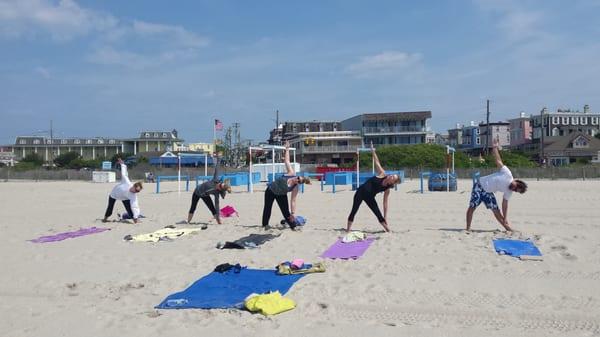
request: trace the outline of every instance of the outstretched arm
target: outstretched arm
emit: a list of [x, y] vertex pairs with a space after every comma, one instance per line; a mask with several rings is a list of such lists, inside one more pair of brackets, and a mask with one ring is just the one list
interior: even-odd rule
[[384, 218], [386, 221], [387, 222], [388, 201], [390, 191], [388, 188], [386, 191], [385, 189], [383, 200]]
[[502, 163], [501, 157], [499, 153], [498, 148], [499, 143], [497, 139], [493, 139], [492, 147], [492, 151], [495, 159], [495, 161], [497, 168], [500, 168], [504, 166], [503, 161]]
[[298, 193], [298, 189], [297, 184], [293, 190], [292, 189], [290, 203], [291, 214], [294, 215], [296, 212], [296, 200]]
[[286, 167], [286, 171], [287, 171], [286, 175], [291, 176], [295, 175], [295, 171], [290, 162], [289, 147], [289, 141], [286, 141], [285, 144], [284, 158], [284, 162]]
[[508, 221], [507, 210], [508, 212], [508, 200], [504, 199], [503, 199], [502, 206], [502, 213], [504, 220], [505, 227], [507, 226], [510, 228]]
[[374, 161], [375, 167], [377, 174], [377, 176], [381, 176], [385, 175], [385, 171], [381, 165], [372, 142], [371, 143], [371, 151]]

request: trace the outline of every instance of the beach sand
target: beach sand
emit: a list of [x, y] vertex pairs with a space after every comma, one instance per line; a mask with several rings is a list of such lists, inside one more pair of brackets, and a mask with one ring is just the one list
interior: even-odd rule
[[[138, 199], [145, 218], [142, 224], [100, 223], [112, 185], [83, 182], [0, 182], [1, 269], [0, 292], [0, 336], [331, 336], [591, 336], [600, 334], [600, 181], [530, 181], [528, 194], [512, 196], [508, 215], [514, 228], [521, 231], [512, 237], [534, 240], [543, 254], [544, 261], [524, 261], [494, 253], [492, 239], [507, 237], [483, 205], [475, 213], [471, 235], [462, 231], [471, 188], [470, 181], [460, 180], [458, 192], [418, 193], [418, 179], [400, 185], [398, 191], [392, 191], [388, 219], [393, 232], [385, 235], [370, 210], [363, 203], [353, 229], [373, 232], [377, 239], [359, 260], [326, 260], [327, 272], [308, 275], [295, 284], [286, 295], [297, 302], [296, 309], [270, 318], [240, 310], [153, 310], [167, 295], [184, 289], [222, 262], [237, 263], [253, 268], [273, 268], [279, 261], [301, 258], [313, 263], [342, 233], [354, 194], [344, 185], [339, 193], [321, 192], [318, 185], [309, 186], [298, 198], [298, 213], [309, 220], [302, 232], [282, 231], [280, 237], [254, 250], [216, 250], [216, 243], [260, 232], [264, 185], [252, 195], [237, 187], [222, 203], [236, 206], [241, 217], [225, 219], [223, 226], [210, 222], [207, 230], [169, 242], [147, 243], [124, 242], [125, 235], [151, 232], [185, 219], [190, 204], [191, 192], [176, 193], [177, 183], [165, 183], [162, 194], [154, 194], [154, 185], [148, 183]], [[112, 228], [102, 233], [51, 243], [38, 244], [26, 241], [37, 237], [94, 226]], [[209, 221], [207, 209], [200, 202], [194, 221]], [[271, 224], [277, 224], [281, 217], [275, 204]], [[115, 212], [123, 212], [123, 205], [118, 201]]]

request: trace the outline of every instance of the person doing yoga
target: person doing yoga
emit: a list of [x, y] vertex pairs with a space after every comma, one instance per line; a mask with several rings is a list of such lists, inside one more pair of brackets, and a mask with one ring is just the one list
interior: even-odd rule
[[[298, 193], [298, 188], [299, 184], [310, 184], [310, 179], [302, 176], [296, 176], [296, 172], [290, 163], [289, 142], [285, 142], [284, 161], [286, 169], [286, 174], [273, 180], [273, 182], [269, 183], [265, 191], [264, 200], [264, 204], [262, 220], [262, 224], [263, 228], [268, 229], [273, 203], [276, 200], [285, 220], [292, 229], [295, 229], [296, 225], [295, 216], [294, 216], [296, 209], [296, 200]], [[290, 202], [291, 206], [291, 214], [289, 208], [287, 193], [291, 191], [291, 198]]]
[[[370, 178], [356, 190], [353, 202], [352, 209], [348, 218], [346, 231], [350, 231], [356, 214], [363, 200], [376, 216], [379, 222], [383, 227], [386, 232], [390, 231], [387, 221], [388, 204], [388, 200], [390, 192], [389, 189], [400, 182], [400, 177], [396, 174], [386, 175], [384, 170], [380, 163], [377, 155], [372, 143], [371, 144], [371, 151], [374, 161], [377, 175]], [[383, 201], [384, 214], [382, 215], [374, 196], [381, 192], [384, 192]]]
[[[493, 139], [492, 149], [496, 165], [499, 171], [490, 175], [481, 177], [476, 181], [474, 181], [469, 206], [466, 213], [466, 232], [470, 231], [473, 214], [476, 208], [483, 202], [493, 213], [498, 222], [508, 231], [513, 231], [508, 221], [508, 203], [513, 191], [522, 194], [527, 191], [527, 184], [519, 179], [514, 179], [511, 172], [508, 167], [503, 164], [498, 148], [498, 139]], [[503, 191], [502, 212], [499, 208], [494, 193]]]
[[113, 188], [109, 196], [108, 203], [103, 222], [108, 222], [108, 219], [112, 214], [116, 200], [121, 200], [128, 214], [129, 218], [133, 219], [134, 223], [139, 223], [140, 209], [138, 204], [137, 195], [143, 188], [142, 182], [131, 183], [128, 176], [127, 166], [120, 157], [117, 161], [121, 169], [121, 178], [120, 183]]
[[[189, 209], [187, 222], [190, 223], [200, 199], [202, 199], [211, 213], [214, 217], [218, 224], [221, 224], [219, 202], [219, 196], [225, 198], [226, 193], [231, 193], [231, 188], [228, 183], [223, 183], [220, 179], [219, 159], [216, 155], [214, 171], [212, 180], [207, 181], [198, 186], [194, 191], [192, 197], [192, 201], [190, 209]], [[214, 194], [214, 205], [210, 196]]]

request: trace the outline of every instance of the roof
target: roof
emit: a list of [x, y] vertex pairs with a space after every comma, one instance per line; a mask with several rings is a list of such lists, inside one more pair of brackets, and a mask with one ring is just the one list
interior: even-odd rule
[[366, 113], [362, 114], [364, 120], [380, 120], [384, 119], [405, 120], [420, 120], [429, 118], [433, 117], [431, 111], [415, 111], [413, 112], [395, 112], [373, 113]]
[[[549, 152], [558, 151], [563, 151], [567, 150], [571, 152], [596, 152], [600, 150], [600, 139], [591, 136], [582, 132], [576, 132], [567, 137], [562, 137], [559, 139], [544, 147], [544, 150]], [[589, 147], [585, 148], [573, 148], [571, 143], [579, 137], [585, 137], [589, 144]]]

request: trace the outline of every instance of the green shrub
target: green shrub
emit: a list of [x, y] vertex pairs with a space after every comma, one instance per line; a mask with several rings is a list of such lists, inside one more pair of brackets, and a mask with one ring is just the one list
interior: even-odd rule
[[36, 153], [32, 153], [28, 154], [19, 162], [30, 163], [35, 167], [39, 167], [43, 165], [44, 161], [44, 160], [41, 156]]
[[[446, 147], [434, 144], [418, 144], [414, 145], [393, 145], [378, 147], [377, 154], [383, 167], [387, 169], [402, 168], [413, 168], [444, 169], [446, 166]], [[484, 157], [470, 157], [463, 152], [457, 151], [455, 154], [455, 168], [478, 168], [495, 167], [495, 162], [491, 154]], [[501, 156], [504, 163], [510, 167], [533, 167], [536, 165], [520, 152], [501, 151]], [[369, 169], [372, 165], [371, 153], [366, 152], [360, 154], [360, 165], [362, 169]]]

